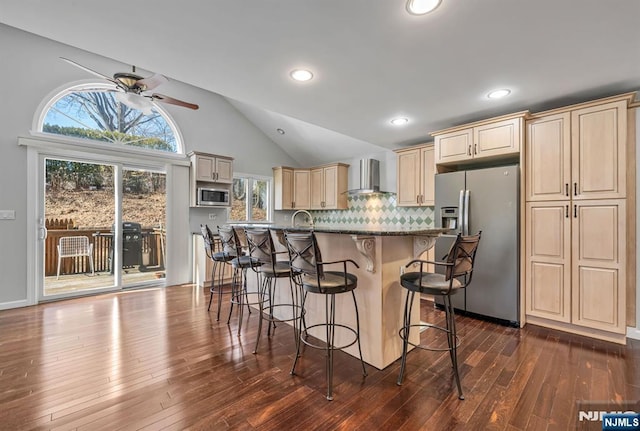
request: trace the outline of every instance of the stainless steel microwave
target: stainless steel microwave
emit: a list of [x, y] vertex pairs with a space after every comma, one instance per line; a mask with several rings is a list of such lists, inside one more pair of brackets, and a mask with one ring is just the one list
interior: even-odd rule
[[204, 188], [197, 188], [197, 205], [210, 206], [228, 206], [230, 202], [229, 197], [229, 190], [222, 189]]

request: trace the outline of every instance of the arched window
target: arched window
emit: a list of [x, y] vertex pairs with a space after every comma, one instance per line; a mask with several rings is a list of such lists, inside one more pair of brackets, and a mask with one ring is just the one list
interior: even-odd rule
[[121, 144], [174, 153], [184, 153], [180, 135], [175, 125], [167, 113], [157, 105], [139, 96], [142, 103], [131, 103], [127, 97], [119, 97], [122, 93], [115, 91], [115, 87], [108, 84], [99, 84], [91, 83], [73, 86], [60, 92], [47, 103], [41, 113], [37, 128], [39, 132], [61, 135], [90, 140]]

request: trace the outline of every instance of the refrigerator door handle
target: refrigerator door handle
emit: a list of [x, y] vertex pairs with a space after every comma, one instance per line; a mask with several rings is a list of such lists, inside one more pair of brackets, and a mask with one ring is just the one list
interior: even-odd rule
[[463, 222], [464, 222], [463, 215], [465, 211], [464, 202], [464, 190], [460, 190], [459, 199], [458, 221], [458, 223], [457, 227], [459, 232], [463, 234], [464, 234], [464, 230], [463, 232], [464, 227]]
[[470, 192], [469, 190], [465, 190], [464, 199], [464, 216], [463, 235], [469, 235], [469, 208]]

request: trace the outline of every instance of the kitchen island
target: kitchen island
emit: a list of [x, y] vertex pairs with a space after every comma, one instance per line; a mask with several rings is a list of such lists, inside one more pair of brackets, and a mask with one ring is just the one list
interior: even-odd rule
[[[357, 262], [360, 268], [348, 264], [348, 271], [358, 276], [358, 286], [355, 292], [357, 298], [360, 316], [361, 345], [365, 362], [379, 369], [385, 368], [401, 356], [402, 346], [398, 332], [402, 324], [405, 290], [399, 285], [399, 277], [406, 264], [414, 258], [425, 257], [425, 253], [435, 244], [435, 238], [448, 230], [444, 229], [369, 229], [365, 228], [303, 227], [275, 226], [268, 226], [281, 243], [283, 230], [297, 232], [313, 230], [316, 234], [317, 241], [324, 261], [351, 259]], [[355, 328], [355, 315], [350, 295], [336, 295], [337, 315], [340, 322]], [[306, 305], [306, 321], [310, 324], [324, 320], [324, 299], [321, 295], [309, 294]], [[275, 301], [288, 301], [288, 279], [280, 279]], [[347, 332], [336, 331], [336, 344], [341, 344], [351, 336]], [[357, 357], [357, 345], [345, 349], [347, 353]], [[250, 273], [248, 279], [250, 288], [255, 289], [256, 279]], [[341, 265], [330, 265], [326, 270], [341, 270]], [[415, 324], [419, 323], [419, 312], [415, 312], [412, 317]], [[417, 342], [419, 333], [415, 330], [411, 341]], [[419, 311], [418, 296], [413, 308]], [[322, 333], [312, 333], [319, 338], [324, 339]]]

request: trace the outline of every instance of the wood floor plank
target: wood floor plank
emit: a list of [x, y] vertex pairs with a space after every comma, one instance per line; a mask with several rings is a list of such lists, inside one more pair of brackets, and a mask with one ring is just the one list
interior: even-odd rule
[[[458, 354], [465, 401], [458, 401], [448, 354], [413, 350], [408, 356], [403, 386], [396, 386], [399, 360], [381, 371], [367, 365], [368, 377], [362, 377], [359, 360], [339, 351], [335, 354], [334, 401], [326, 401], [325, 352], [307, 347], [299, 361], [296, 375], [289, 374], [295, 352], [293, 329], [282, 323], [270, 338], [263, 333], [258, 355], [252, 353], [257, 333], [258, 313], [245, 313], [239, 337], [236, 309], [227, 325], [228, 304], [223, 302], [222, 319], [216, 322], [215, 314], [207, 311], [209, 291], [186, 285], [72, 299], [0, 312], [0, 429], [15, 430], [229, 430], [423, 430], [439, 429], [564, 430], [576, 428], [576, 400], [636, 400], [640, 398], [640, 343], [632, 339], [625, 347], [527, 325], [524, 329], [509, 328], [464, 316], [456, 316], [461, 342]], [[421, 301], [421, 319], [443, 323], [443, 313], [426, 301]]]

